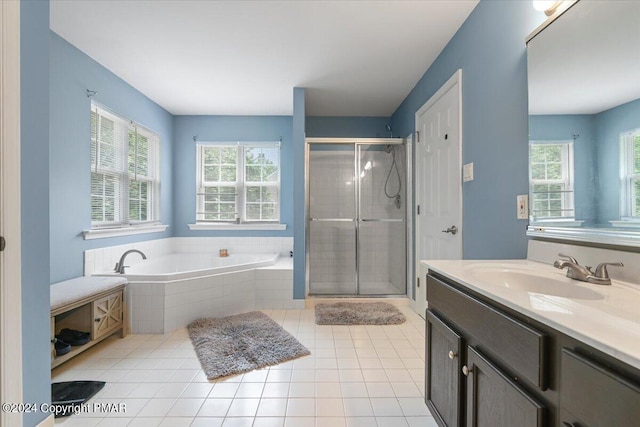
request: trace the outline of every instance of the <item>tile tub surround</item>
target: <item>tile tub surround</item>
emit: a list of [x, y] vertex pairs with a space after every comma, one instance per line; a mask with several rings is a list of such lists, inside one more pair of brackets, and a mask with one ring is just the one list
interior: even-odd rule
[[221, 317], [259, 309], [283, 309], [304, 308], [304, 300], [293, 300], [293, 264], [291, 258], [281, 258], [274, 266], [232, 272], [170, 282], [130, 282], [126, 289], [132, 333], [168, 333], [179, 328], [185, 327], [192, 321], [201, 317]]
[[[304, 308], [304, 300], [293, 300], [293, 264], [289, 254], [293, 247], [293, 237], [180, 237], [154, 240], [85, 251], [85, 276], [112, 270], [123, 253], [130, 249], [140, 249], [150, 259], [176, 253], [210, 254], [217, 257], [219, 249], [225, 248], [231, 253], [279, 253], [281, 257], [275, 265], [256, 269], [245, 270], [171, 282], [130, 282], [126, 291], [131, 333], [166, 333], [187, 325], [190, 321], [203, 316], [224, 316], [259, 309]], [[126, 259], [129, 266], [143, 261], [140, 255], [133, 253]]]
[[[289, 257], [289, 253], [293, 250], [293, 237], [175, 237], [88, 250], [84, 251], [84, 275], [88, 276], [97, 273], [113, 270], [116, 263], [124, 252], [131, 249], [141, 250], [150, 259], [172, 253], [198, 253], [218, 255], [219, 249], [227, 249], [230, 254], [237, 253], [279, 253], [282, 258]], [[127, 264], [132, 265], [143, 260], [138, 254], [131, 254], [127, 259]]]

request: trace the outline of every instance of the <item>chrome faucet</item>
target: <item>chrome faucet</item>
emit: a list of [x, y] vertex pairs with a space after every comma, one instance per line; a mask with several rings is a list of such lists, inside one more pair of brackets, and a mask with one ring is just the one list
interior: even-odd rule
[[125, 257], [126, 259], [127, 255], [133, 252], [139, 253], [142, 257], [143, 259], [147, 259], [147, 258], [145, 254], [139, 250], [135, 249], [131, 249], [123, 253], [119, 261], [119, 262], [116, 263], [114, 271], [120, 274], [124, 274], [125, 272], [125, 267], [129, 267], [125, 265], [124, 266]]
[[576, 259], [568, 255], [560, 253], [557, 255], [562, 258], [555, 261], [553, 265], [555, 267], [561, 269], [567, 268], [566, 276], [572, 279], [591, 283], [601, 285], [611, 285], [611, 280], [608, 274], [607, 265], [618, 266], [623, 266], [622, 262], [611, 263], [607, 262], [599, 264], [596, 268], [595, 272], [591, 270], [591, 266], [580, 266]]

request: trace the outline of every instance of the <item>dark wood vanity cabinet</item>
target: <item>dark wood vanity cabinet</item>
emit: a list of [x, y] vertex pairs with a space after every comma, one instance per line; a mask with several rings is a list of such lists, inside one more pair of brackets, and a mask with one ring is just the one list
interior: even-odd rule
[[610, 426], [623, 427], [636, 427], [640, 425], [640, 387], [618, 374], [584, 356], [563, 347], [561, 358], [562, 371], [561, 376], [560, 398], [561, 406], [560, 414], [561, 426], [566, 427], [606, 427]]
[[494, 427], [639, 427], [640, 422], [640, 371], [592, 348], [549, 327], [475, 293], [449, 279], [430, 273], [427, 277], [426, 347], [425, 400], [439, 426]]
[[427, 376], [427, 382], [425, 398], [433, 416], [438, 419], [441, 425], [452, 426], [462, 426], [461, 414], [463, 379], [461, 372], [462, 367], [463, 345], [462, 337], [434, 314], [428, 310], [426, 314], [426, 324], [427, 330], [426, 351], [428, 355], [426, 368]]

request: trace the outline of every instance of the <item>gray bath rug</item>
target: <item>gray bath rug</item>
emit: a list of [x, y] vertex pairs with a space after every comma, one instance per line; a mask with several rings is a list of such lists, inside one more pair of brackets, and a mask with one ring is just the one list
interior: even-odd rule
[[209, 380], [225, 376], [246, 372], [263, 367], [276, 364], [310, 354], [309, 350], [305, 347], [273, 320], [263, 313], [257, 311], [220, 318], [205, 318], [196, 320], [188, 325], [188, 332], [201, 365]]
[[381, 302], [369, 303], [357, 303], [339, 302], [330, 304], [319, 304], [315, 306], [315, 320], [317, 325], [397, 325], [405, 322], [405, 317], [396, 307], [388, 303]]

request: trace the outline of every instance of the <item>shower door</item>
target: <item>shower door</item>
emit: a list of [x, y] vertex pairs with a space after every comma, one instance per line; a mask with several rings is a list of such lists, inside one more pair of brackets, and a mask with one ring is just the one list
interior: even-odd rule
[[319, 295], [353, 295], [357, 293], [356, 280], [356, 184], [354, 180], [355, 168], [355, 146], [351, 144], [311, 144], [308, 148], [308, 210], [309, 221], [308, 225], [309, 253], [308, 263], [309, 293]]
[[385, 143], [343, 143], [310, 143], [307, 147], [308, 216], [307, 268], [309, 295], [406, 295], [406, 204], [405, 195], [406, 153], [404, 145], [389, 145]]
[[405, 145], [357, 144], [358, 179], [357, 251], [358, 295], [406, 295], [406, 230], [405, 215], [406, 211], [405, 184]]

